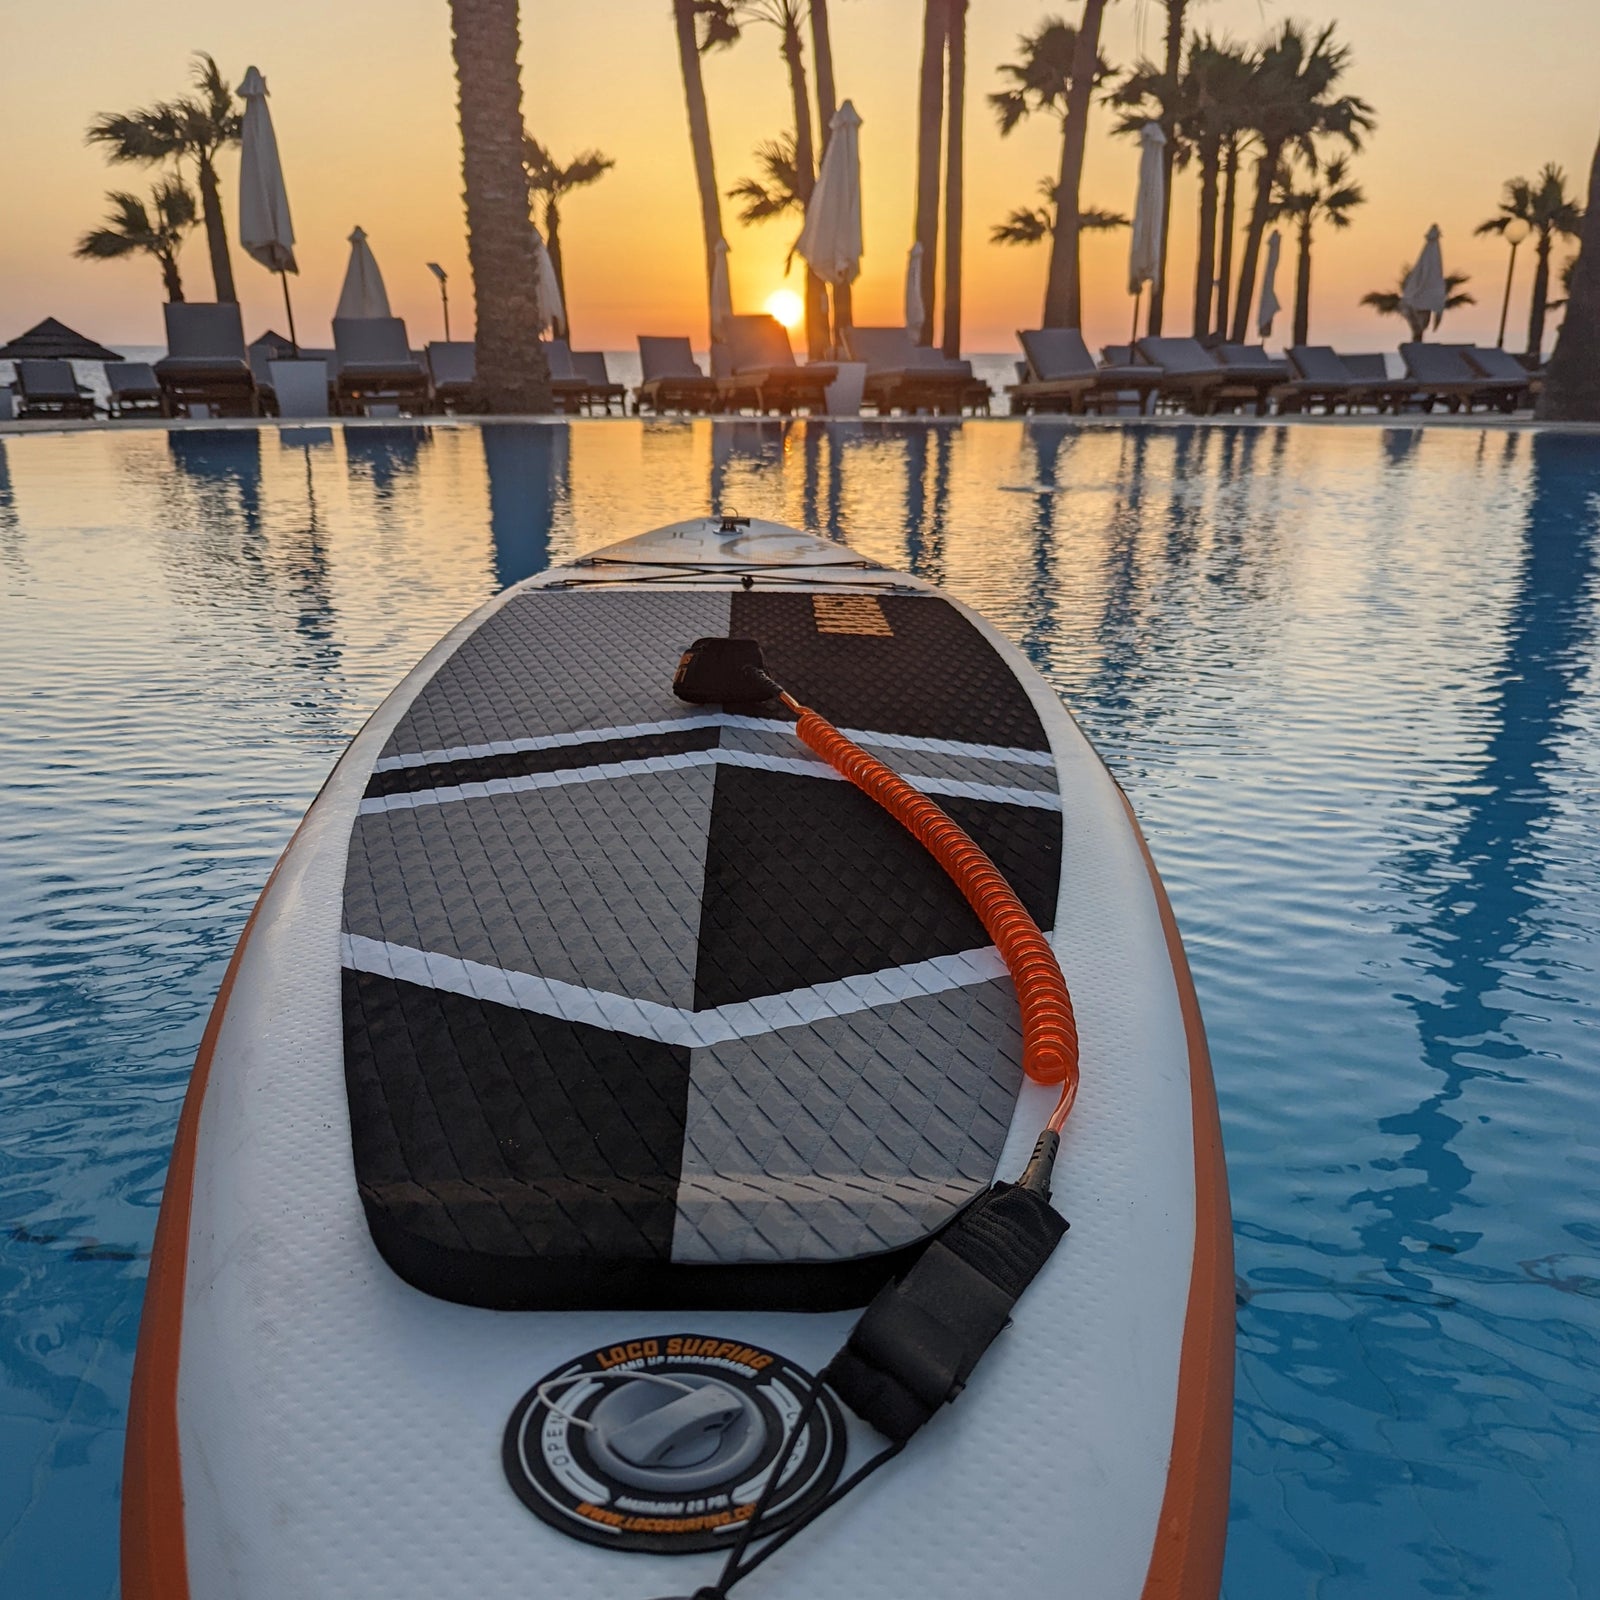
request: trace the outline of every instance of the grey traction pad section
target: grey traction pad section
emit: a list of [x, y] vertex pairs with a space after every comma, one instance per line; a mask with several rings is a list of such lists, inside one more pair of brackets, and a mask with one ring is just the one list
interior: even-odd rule
[[913, 1242], [939, 1226], [993, 1176], [1021, 1083], [1019, 1016], [1010, 980], [999, 980], [693, 1052], [673, 1260], [683, 1262], [824, 1260], [878, 1253]]
[[361, 815], [353, 831], [345, 929], [353, 934], [672, 1006], [693, 1007], [705, 857], [716, 768], [703, 767]]
[[687, 717], [699, 710], [673, 697], [671, 680], [683, 648], [696, 637], [727, 634], [732, 597], [726, 593], [532, 592], [511, 601], [463, 641], [400, 719], [383, 754], [408, 754], [513, 739]]

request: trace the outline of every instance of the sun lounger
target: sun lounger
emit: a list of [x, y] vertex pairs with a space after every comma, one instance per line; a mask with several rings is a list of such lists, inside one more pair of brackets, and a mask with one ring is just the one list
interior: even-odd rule
[[19, 418], [43, 416], [89, 418], [95, 414], [95, 404], [91, 392], [78, 384], [69, 361], [62, 359], [24, 359], [16, 362], [16, 407]]
[[153, 366], [140, 362], [107, 363], [105, 370], [109, 392], [108, 408], [110, 416], [121, 417], [136, 415], [162, 416], [166, 414], [166, 400]]
[[917, 345], [905, 327], [848, 327], [842, 331], [850, 358], [867, 366], [863, 399], [884, 416], [897, 409], [908, 414], [920, 411], [959, 416], [968, 405], [987, 412], [991, 392], [987, 384], [974, 376], [970, 362], [948, 358], [939, 351]]
[[583, 410], [589, 390], [589, 381], [579, 371], [573, 359], [568, 342], [564, 340], [553, 339], [545, 342], [545, 353], [550, 376], [553, 399], [558, 408], [569, 414], [577, 414]]
[[724, 403], [733, 410], [748, 406], [761, 413], [772, 409], [785, 414], [803, 406], [819, 412], [826, 410], [826, 390], [838, 374], [835, 365], [820, 363], [796, 364], [786, 330], [770, 315], [758, 314], [731, 317], [725, 360], [727, 376], [719, 376], [719, 389]]
[[591, 409], [597, 405], [603, 407], [606, 414], [610, 414], [612, 402], [616, 402], [620, 413], [626, 410], [626, 387], [610, 380], [603, 352], [595, 351], [571, 352], [571, 359], [575, 371], [585, 384], [584, 404]]
[[1339, 357], [1348, 371], [1367, 387], [1371, 399], [1381, 412], [1398, 413], [1417, 397], [1418, 386], [1410, 377], [1395, 377], [1390, 374], [1386, 356], [1380, 352], [1346, 353]]
[[1158, 386], [1160, 375], [1152, 366], [1129, 359], [1096, 365], [1078, 329], [1020, 330], [1017, 335], [1026, 356], [1023, 381], [1008, 387], [1011, 413], [1107, 411], [1130, 403], [1142, 411], [1145, 398]]
[[1467, 363], [1490, 385], [1504, 385], [1503, 391], [1495, 397], [1501, 409], [1509, 412], [1524, 404], [1531, 404], [1536, 386], [1536, 378], [1516, 356], [1499, 348], [1467, 347], [1464, 352]]
[[337, 409], [348, 415], [370, 414], [368, 409], [377, 405], [411, 413], [428, 409], [429, 387], [426, 369], [410, 350], [403, 320], [395, 317], [333, 318], [336, 358], [334, 393]]
[[155, 364], [155, 371], [173, 414], [193, 413], [191, 408], [204, 407], [206, 416], [260, 415], [260, 403], [245, 346], [238, 304], [185, 302], [163, 306], [169, 354]]
[[475, 343], [471, 341], [436, 341], [425, 346], [425, 360], [429, 373], [435, 406], [448, 413], [469, 400], [476, 380], [475, 363]]
[[1506, 386], [1488, 381], [1467, 361], [1465, 345], [1432, 344], [1420, 342], [1401, 344], [1400, 352], [1409, 376], [1415, 382], [1417, 398], [1430, 413], [1436, 403], [1443, 403], [1450, 412], [1471, 411], [1475, 405], [1503, 404]]
[[1213, 412], [1222, 394], [1227, 373], [1221, 363], [1194, 338], [1147, 336], [1138, 340], [1135, 347], [1142, 358], [1161, 370], [1161, 380], [1156, 393], [1156, 404], [1169, 403], [1202, 414]]
[[637, 336], [643, 378], [635, 394], [635, 411], [648, 409], [658, 414], [670, 411], [705, 413], [717, 409], [719, 391], [716, 380], [701, 371], [694, 359], [689, 338], [683, 337], [646, 336]]
[[1224, 378], [1213, 398], [1215, 407], [1252, 403], [1258, 415], [1266, 414], [1270, 401], [1289, 380], [1291, 375], [1287, 360], [1269, 356], [1264, 346], [1222, 342], [1215, 347], [1213, 354], [1224, 370]]
[[1330, 415], [1341, 404], [1351, 413], [1364, 403], [1378, 403], [1380, 397], [1369, 381], [1357, 376], [1331, 347], [1296, 345], [1287, 349], [1290, 378], [1277, 395], [1281, 412], [1308, 411], [1319, 405]]

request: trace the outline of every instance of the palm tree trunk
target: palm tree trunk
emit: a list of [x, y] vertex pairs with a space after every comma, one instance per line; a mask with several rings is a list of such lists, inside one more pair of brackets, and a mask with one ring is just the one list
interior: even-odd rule
[[1229, 137], [1223, 157], [1224, 187], [1217, 272], [1215, 281], [1217, 300], [1215, 332], [1219, 337], [1226, 337], [1231, 293], [1233, 248], [1236, 229], [1236, 193], [1240, 151], [1237, 137]]
[[561, 298], [564, 313], [559, 330], [552, 328], [552, 335], [562, 337], [571, 343], [570, 306], [565, 280], [559, 235], [560, 218], [559, 204], [552, 193], [546, 200], [545, 219], [546, 223], [545, 234], [546, 248]]
[[170, 251], [157, 252], [161, 267], [166, 297], [169, 303], [177, 304], [186, 301], [175, 254]]
[[1231, 337], [1234, 343], [1247, 342], [1250, 315], [1255, 292], [1260, 249], [1270, 212], [1272, 180], [1281, 152], [1280, 145], [1267, 145], [1257, 159], [1255, 194], [1246, 233], [1245, 248], [1241, 262], [1236, 300], [1233, 308]]
[[1220, 147], [1200, 151], [1200, 188], [1193, 314], [1193, 338], [1202, 339], [1209, 334], [1215, 271], [1216, 240]]
[[921, 263], [924, 321], [917, 340], [920, 345], [931, 345], [933, 338], [939, 222], [941, 136], [943, 117], [944, 56], [948, 31], [948, 0], [925, 0], [919, 95], [918, 176], [914, 227], [915, 241], [923, 246]]
[[1539, 230], [1536, 245], [1536, 266], [1531, 295], [1527, 351], [1537, 366], [1542, 360], [1542, 348], [1549, 293], [1550, 257], [1553, 240], [1552, 231], [1547, 228]]
[[689, 125], [702, 217], [708, 309], [717, 245], [721, 240], [720, 198], [716, 183], [712, 142], [697, 39], [694, 0], [674, 0], [674, 13]]
[[[830, 24], [826, 0], [811, 0], [810, 10], [813, 48], [816, 64], [820, 154], [825, 157], [830, 137], [831, 124], [837, 105]], [[853, 306], [852, 287], [848, 282], [833, 285], [832, 294], [835, 328], [849, 326], [853, 323]]]
[[948, 0], [948, 91], [949, 113], [947, 137], [945, 183], [945, 266], [942, 349], [947, 357], [958, 360], [961, 348], [963, 211], [965, 34], [968, 0]]
[[219, 303], [236, 302], [237, 298], [233, 275], [225, 222], [220, 200], [219, 181], [213, 162], [203, 156], [197, 163], [197, 177], [216, 299]]
[[1312, 219], [1309, 211], [1302, 214], [1298, 220], [1299, 231], [1295, 305], [1292, 344], [1299, 345], [1309, 344], [1309, 314], [1311, 270]]
[[1544, 419], [1600, 421], [1600, 145], [1598, 145], [1591, 170], [1587, 206], [1583, 221], [1579, 254], [1573, 272], [1564, 321], [1559, 332], [1536, 413]]
[[1079, 193], [1100, 30], [1106, 0], [1086, 0], [1083, 16], [1078, 30], [1063, 132], [1062, 154], [1057, 191], [1057, 210], [1042, 326], [1081, 328], [1081, 278], [1079, 252]]
[[491, 413], [549, 411], [551, 404], [548, 366], [538, 337], [536, 261], [522, 157], [524, 130], [519, 60], [518, 0], [451, 0], [452, 42], [458, 82], [469, 256], [475, 295], [478, 403]]
[[[803, 208], [809, 205], [815, 182], [815, 159], [809, 94], [803, 59], [802, 41], [797, 28], [784, 31], [783, 52], [787, 64], [796, 132], [796, 186]], [[809, 358], [815, 360], [825, 356], [829, 343], [829, 312], [825, 285], [807, 268], [804, 289], [806, 345]]]
[[[1176, 129], [1174, 116], [1165, 110], [1160, 124], [1167, 141], [1162, 153], [1163, 195], [1164, 199], [1160, 235], [1157, 273], [1152, 286], [1147, 322], [1147, 333], [1154, 336], [1162, 333], [1166, 279], [1166, 266], [1172, 207], [1171, 200], [1172, 181], [1176, 151]], [[1184, 20], [1188, 0], [1165, 0], [1168, 15], [1164, 70], [1169, 85], [1177, 85], [1181, 62]]]

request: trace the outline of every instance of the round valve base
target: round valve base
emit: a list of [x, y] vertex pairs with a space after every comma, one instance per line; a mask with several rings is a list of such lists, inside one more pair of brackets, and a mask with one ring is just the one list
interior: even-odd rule
[[[517, 1496], [542, 1519], [573, 1537], [614, 1549], [686, 1554], [729, 1547], [752, 1511], [817, 1380], [776, 1352], [712, 1335], [676, 1334], [645, 1338], [594, 1350], [560, 1366], [522, 1397], [509, 1419], [503, 1441], [503, 1466]], [[837, 1405], [825, 1390], [801, 1437], [793, 1441], [760, 1529], [775, 1532], [823, 1499], [838, 1477], [847, 1441]]]

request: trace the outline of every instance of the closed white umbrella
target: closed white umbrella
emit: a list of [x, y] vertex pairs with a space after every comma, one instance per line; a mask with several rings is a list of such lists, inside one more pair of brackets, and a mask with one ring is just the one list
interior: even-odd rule
[[536, 225], [531, 224], [535, 247], [538, 314], [538, 329], [548, 328], [553, 338], [566, 322], [566, 315], [558, 281], [541, 233]]
[[386, 318], [392, 314], [382, 276], [363, 229], [357, 226], [348, 237], [351, 253], [335, 315], [339, 319]]
[[728, 258], [730, 248], [725, 239], [719, 239], [715, 247], [715, 258], [710, 288], [710, 335], [713, 343], [725, 343], [728, 339], [733, 313]]
[[295, 240], [265, 81], [256, 67], [249, 67], [237, 92], [245, 102], [241, 136], [239, 225], [240, 244], [247, 253], [281, 277], [292, 345], [299, 354], [287, 284], [287, 274], [299, 272], [293, 250]]
[[1401, 310], [1411, 324], [1415, 336], [1420, 340], [1429, 324], [1436, 328], [1442, 319], [1448, 295], [1442, 258], [1440, 227], [1436, 224], [1429, 228], [1422, 251], [1402, 283]]
[[806, 209], [805, 222], [794, 249], [806, 261], [817, 278], [834, 286], [852, 283], [859, 274], [863, 250], [861, 188], [858, 131], [862, 121], [849, 100], [844, 101], [830, 121], [830, 136], [814, 190]]
[[1275, 291], [1275, 275], [1279, 264], [1281, 249], [1281, 236], [1279, 230], [1274, 229], [1268, 237], [1262, 290], [1259, 304], [1257, 325], [1260, 337], [1264, 340], [1270, 335], [1275, 317], [1282, 308]]
[[1129, 257], [1129, 292], [1134, 296], [1133, 337], [1137, 337], [1139, 301], [1145, 284], [1159, 284], [1161, 269], [1161, 236], [1166, 200], [1162, 166], [1162, 152], [1167, 142], [1165, 134], [1155, 121], [1147, 121], [1140, 131], [1141, 151], [1138, 183]]
[[904, 296], [904, 313], [905, 325], [914, 343], [920, 342], [926, 314], [922, 291], [922, 275], [923, 247], [920, 242], [913, 245], [909, 254]]

